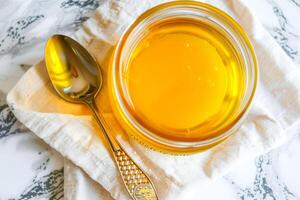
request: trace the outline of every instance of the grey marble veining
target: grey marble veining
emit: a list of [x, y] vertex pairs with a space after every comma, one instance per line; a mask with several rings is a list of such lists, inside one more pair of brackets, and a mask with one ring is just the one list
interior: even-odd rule
[[265, 27], [276, 41], [290, 58], [294, 60], [296, 63], [300, 64], [300, 25], [298, 25], [297, 21], [300, 17], [300, 11], [299, 0], [288, 0], [284, 1], [268, 0], [261, 1], [257, 0], [252, 1], [254, 2], [246, 1], [251, 4], [252, 4], [253, 8], [259, 11], [257, 13], [260, 20], [261, 20]]
[[255, 160], [256, 172], [254, 180], [252, 185], [245, 187], [241, 187], [235, 182], [226, 176], [225, 177], [232, 185], [236, 187], [238, 196], [242, 200], [261, 199], [270, 199], [277, 200], [275, 199], [289, 200], [298, 199], [288, 188], [285, 183], [281, 181], [276, 173], [272, 168], [272, 160], [269, 153], [264, 155], [260, 156]]
[[[0, 134], [0, 200], [13, 199], [27, 200], [32, 199], [50, 199], [54, 200], [63, 199], [63, 158], [46, 144], [35, 136], [17, 121], [8, 107], [5, 103], [5, 95], [28, 68], [42, 58], [43, 50], [45, 41], [48, 36], [55, 33], [69, 34], [78, 28], [104, 0], [65, 0], [51, 1], [47, 0], [23, 1], [10, 0], [0, 2]], [[285, 145], [255, 159], [246, 161], [222, 178], [206, 188], [198, 191], [196, 195], [202, 199], [234, 199], [247, 200], [258, 199], [289, 200], [300, 199], [300, 171], [300, 134], [298, 134]], [[300, 64], [300, 22], [300, 0], [294, 0], [247, 0], [247, 4], [253, 9], [264, 26], [284, 51], [296, 64]], [[191, 199], [200, 199], [195, 197]]]
[[2, 30], [0, 36], [0, 53], [11, 53], [15, 54], [22, 53], [23, 48], [30, 46], [34, 46], [35, 44], [45, 40], [49, 35], [56, 33], [61, 33], [59, 32], [68, 33], [74, 31], [81, 23], [87, 19], [91, 11], [97, 8], [102, 0], [87, 0], [85, 1], [71, 0], [49, 1], [41, 0], [34, 1], [26, 1], [29, 3], [13, 3], [9, 1], [2, 3], [1, 7], [9, 10], [14, 13], [2, 12], [2, 20], [7, 14], [11, 14], [6, 22], [2, 22]]

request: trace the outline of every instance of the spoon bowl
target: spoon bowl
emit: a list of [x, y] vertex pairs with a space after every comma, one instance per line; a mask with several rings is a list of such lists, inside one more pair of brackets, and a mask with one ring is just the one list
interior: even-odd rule
[[67, 101], [74, 103], [82, 103], [88, 99], [96, 96], [100, 90], [102, 85], [102, 76], [100, 67], [93, 57], [88, 53], [88, 51], [77, 42], [71, 38], [63, 35], [53, 35], [47, 42], [45, 50], [45, 60], [47, 68], [48, 73], [52, 83], [55, 89], [60, 96]]

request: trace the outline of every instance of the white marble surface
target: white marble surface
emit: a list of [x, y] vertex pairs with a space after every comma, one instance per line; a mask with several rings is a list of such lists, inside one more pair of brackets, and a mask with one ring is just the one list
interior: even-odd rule
[[[47, 37], [54, 33], [61, 33], [68, 34], [76, 29], [92, 12], [103, 0], [60, 0], [56, 1], [40, 0], [30, 1], [11, 0], [7, 1], [0, 1], [0, 136], [0, 200], [13, 199], [50, 199], [54, 200], [63, 199], [63, 160], [60, 155], [23, 127], [14, 117], [5, 103], [5, 95], [28, 68], [42, 58], [44, 44]], [[300, 198], [300, 132], [292, 138], [284, 145], [252, 160], [246, 160], [225, 176], [210, 184], [197, 189], [190, 187], [182, 194], [180, 199], [207, 199], [226, 200], [239, 199], [243, 200], [254, 199], [292, 200]], [[247, 3], [276, 41], [295, 63], [300, 67], [300, 16], [300, 0], [248, 0]]]

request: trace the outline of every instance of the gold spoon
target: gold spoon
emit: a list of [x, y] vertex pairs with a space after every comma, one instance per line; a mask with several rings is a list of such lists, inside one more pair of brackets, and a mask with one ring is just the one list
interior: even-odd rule
[[88, 52], [87, 50], [74, 40], [69, 37], [62, 35], [54, 35], [48, 39], [45, 50], [45, 58], [48, 74], [55, 89], [60, 96], [65, 100], [72, 103], [82, 103], [87, 105], [92, 111], [97, 122], [109, 145], [125, 186], [132, 199], [139, 200], [154, 200], [158, 199], [154, 186], [148, 176], [143, 172], [123, 149], [117, 140], [108, 133], [103, 117], [99, 112], [95, 103], [95, 98], [102, 86], [102, 76], [100, 67], [92, 56]]

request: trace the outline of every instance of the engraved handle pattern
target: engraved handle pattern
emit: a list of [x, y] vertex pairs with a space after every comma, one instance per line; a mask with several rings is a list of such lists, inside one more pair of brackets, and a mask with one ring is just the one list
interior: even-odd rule
[[105, 122], [101, 114], [99, 114], [97, 107], [93, 98], [88, 98], [84, 101], [91, 109], [99, 126], [107, 141], [110, 146], [117, 164], [122, 178], [126, 188], [133, 200], [158, 200], [157, 194], [153, 185], [149, 178], [134, 162], [126, 153], [115, 139], [109, 134], [107, 132], [103, 122]]
[[120, 150], [114, 151], [114, 155], [124, 183], [126, 187], [126, 188], [133, 199], [138, 200], [158, 200], [155, 189], [152, 183], [148, 177], [147, 176], [122, 149], [118, 149]]

